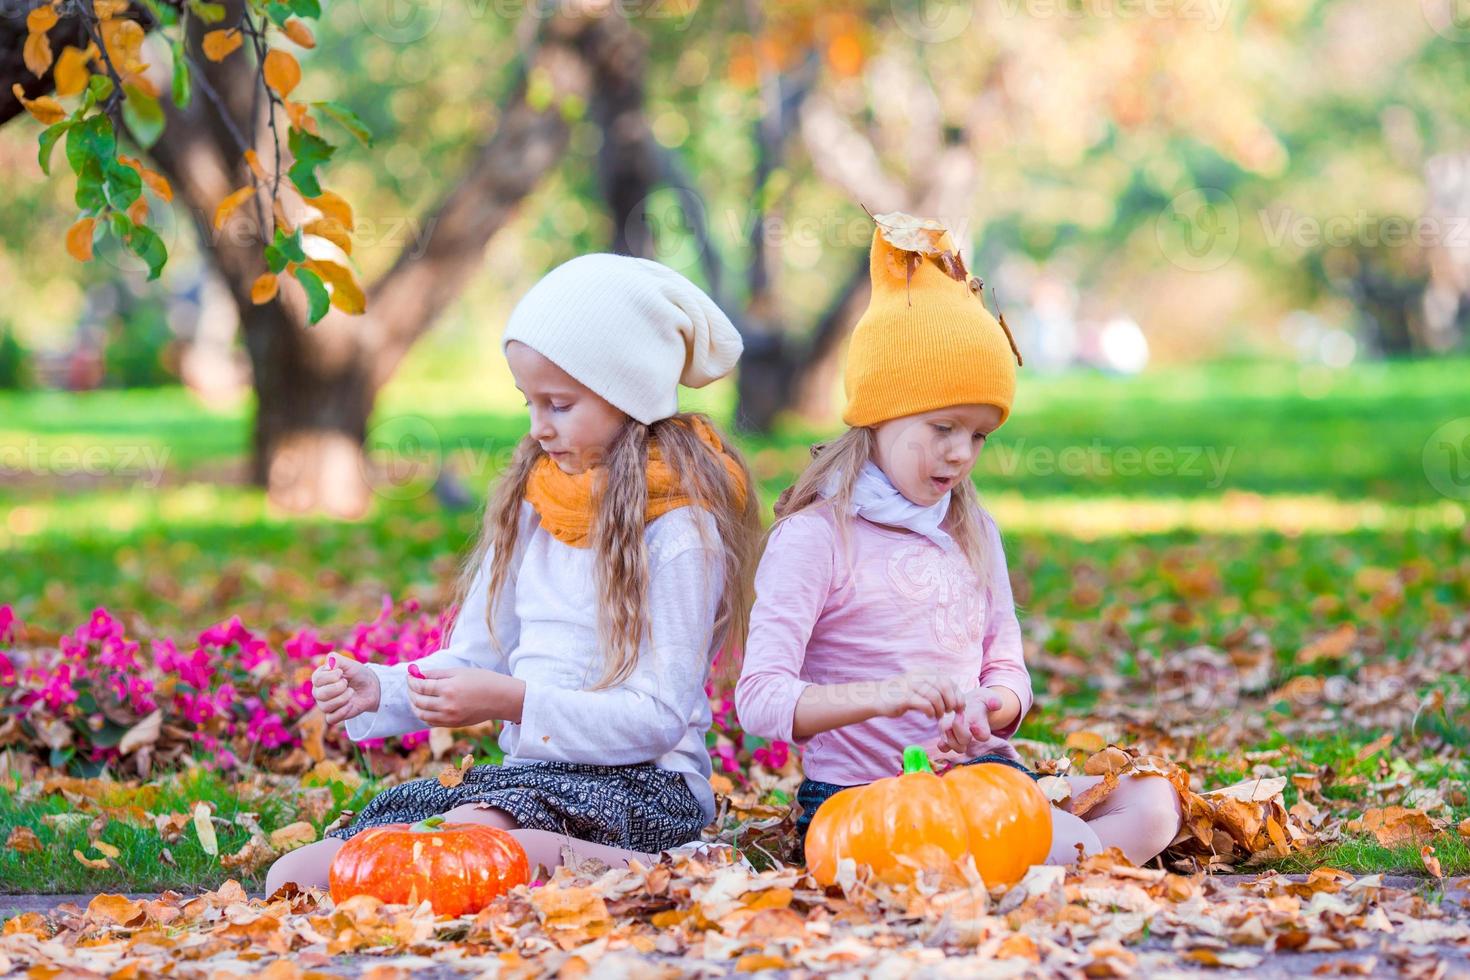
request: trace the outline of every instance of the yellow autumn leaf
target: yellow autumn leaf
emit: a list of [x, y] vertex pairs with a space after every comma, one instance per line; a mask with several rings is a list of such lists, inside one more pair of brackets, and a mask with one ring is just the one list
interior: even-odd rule
[[53, 55], [47, 35], [43, 32], [32, 32], [28, 36], [23, 46], [23, 60], [27, 68], [39, 78], [51, 67]]
[[308, 49], [315, 48], [315, 39], [308, 26], [300, 20], [294, 17], [288, 19], [282, 29], [289, 39], [300, 46]]
[[94, 11], [99, 20], [105, 21], [121, 14], [127, 10], [128, 6], [127, 0], [94, 0]]
[[127, 925], [140, 917], [144, 911], [143, 903], [119, 894], [98, 894], [89, 903], [86, 910], [87, 919], [118, 925]]
[[173, 198], [173, 193], [170, 182], [162, 175], [148, 168], [138, 159], [122, 154], [118, 154], [118, 161], [123, 164], [135, 170], [146, 185], [165, 202], [171, 202]]
[[45, 33], [55, 26], [59, 19], [58, 13], [54, 6], [44, 5], [32, 10], [27, 14], [26, 21], [27, 31], [32, 34]]
[[87, 857], [78, 849], [73, 849], [73, 856], [77, 861], [85, 866], [98, 870], [106, 870], [111, 866], [106, 858], [91, 859]]
[[135, 21], [124, 19], [113, 19], [102, 22], [103, 42], [109, 56], [119, 71], [131, 74], [140, 73], [148, 66], [140, 60], [140, 54], [145, 35], [143, 28]]
[[95, 45], [91, 45], [84, 51], [68, 44], [62, 51], [56, 61], [54, 70], [55, 94], [59, 97], [66, 97], [78, 94], [85, 89], [91, 73], [87, 65], [96, 52]]
[[95, 218], [89, 216], [81, 218], [69, 228], [66, 234], [66, 248], [68, 253], [79, 262], [86, 262], [91, 260], [93, 256], [93, 232], [95, 224]]
[[1065, 748], [1069, 750], [1079, 750], [1090, 755], [1102, 751], [1107, 745], [1107, 739], [1099, 733], [1092, 731], [1078, 731], [1068, 735], [1065, 742]]
[[13, 83], [12, 92], [28, 113], [44, 125], [50, 125], [64, 119], [67, 113], [60, 103], [53, 97], [44, 95], [32, 100], [25, 97], [23, 87], [18, 83]]
[[211, 856], [217, 856], [219, 852], [217, 837], [212, 824], [210, 807], [205, 801], [199, 801], [194, 805], [192, 820], [201, 846], [205, 853]]
[[231, 193], [217, 206], [213, 221], [214, 230], [220, 230], [234, 211], [251, 198], [255, 191], [254, 186], [245, 186]]
[[278, 285], [278, 277], [272, 273], [261, 274], [253, 283], [251, 290], [251, 299], [254, 304], [258, 305], [268, 302], [277, 295]]
[[287, 99], [283, 99], [283, 107], [286, 111], [293, 127], [317, 134], [318, 130], [315, 120], [309, 113], [308, 107], [304, 104]]
[[246, 161], [252, 172], [257, 179], [263, 182], [268, 181], [268, 175], [260, 161], [259, 157], [254, 149], [246, 149], [244, 155]]
[[345, 229], [333, 219], [318, 219], [303, 226], [304, 233], [318, 236], [333, 243], [345, 253], [350, 255], [352, 248], [351, 238]]
[[7, 849], [22, 853], [40, 853], [43, 849], [38, 837], [31, 828], [21, 825], [12, 827], [6, 842]]
[[92, 841], [92, 847], [99, 853], [108, 858], [115, 860], [119, 859], [121, 855], [120, 849], [113, 845], [101, 840]]
[[278, 850], [290, 850], [305, 844], [313, 842], [317, 839], [315, 829], [311, 823], [304, 821], [299, 821], [277, 829], [270, 834], [269, 839], [271, 846]]
[[349, 203], [339, 195], [332, 191], [324, 189], [321, 194], [315, 197], [306, 198], [307, 202], [320, 211], [324, 217], [333, 219], [347, 229], [351, 229], [354, 224], [353, 212]]
[[212, 30], [206, 33], [202, 39], [202, 48], [207, 58], [212, 61], [217, 62], [221, 61], [241, 46], [244, 37], [238, 28]]
[[284, 50], [272, 49], [266, 53], [263, 65], [263, 74], [266, 84], [284, 99], [299, 84], [301, 77], [301, 70], [296, 58]]

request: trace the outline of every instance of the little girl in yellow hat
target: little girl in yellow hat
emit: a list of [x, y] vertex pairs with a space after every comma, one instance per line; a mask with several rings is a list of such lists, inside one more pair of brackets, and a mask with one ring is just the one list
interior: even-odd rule
[[[852, 337], [845, 372], [847, 432], [823, 448], [782, 501], [756, 576], [756, 597], [735, 705], [743, 729], [758, 736], [791, 741], [804, 748], [798, 829], [803, 838], [817, 808], [839, 790], [896, 774], [906, 745], [922, 745], [938, 762], [999, 762], [1028, 772], [1010, 741], [1033, 702], [999, 529], [977, 499], [970, 473], [986, 440], [1011, 414], [1019, 355], [1007, 329], [986, 311], [980, 283], [967, 274], [947, 230], [903, 215], [880, 215], [871, 247], [872, 298]], [[1124, 775], [1113, 792], [1081, 818], [1054, 806], [1052, 864], [1116, 845], [1136, 864], [1149, 860], [1171, 843], [1182, 821], [1178, 794], [1165, 777]], [[1103, 777], [1068, 776], [1074, 798]]]

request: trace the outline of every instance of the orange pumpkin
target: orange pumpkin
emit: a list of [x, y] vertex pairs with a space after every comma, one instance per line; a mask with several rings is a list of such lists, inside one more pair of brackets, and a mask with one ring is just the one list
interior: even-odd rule
[[505, 830], [474, 823], [445, 823], [442, 817], [434, 817], [417, 824], [394, 824], [368, 829], [352, 837], [337, 853], [329, 870], [329, 891], [335, 903], [357, 894], [369, 894], [386, 903], [415, 905], [427, 898], [438, 915], [456, 916], [477, 912], [498, 896], [530, 880], [528, 857], [520, 842]]
[[911, 882], [917, 869], [957, 870], [956, 862], [969, 853], [987, 885], [1015, 884], [1031, 865], [1045, 862], [1053, 842], [1050, 804], [1029, 776], [1010, 766], [993, 763], [956, 766], [941, 777], [933, 772], [924, 748], [912, 745], [905, 749], [903, 774], [837, 792], [819, 807], [810, 825], [805, 845], [809, 869], [822, 885], [833, 884], [842, 857], [870, 867], [877, 879], [890, 882]]

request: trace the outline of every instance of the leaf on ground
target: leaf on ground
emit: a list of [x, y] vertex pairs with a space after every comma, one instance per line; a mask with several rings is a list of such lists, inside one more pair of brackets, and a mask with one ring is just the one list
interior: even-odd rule
[[17, 825], [13, 828], [8, 836], [6, 844], [7, 849], [21, 853], [36, 853], [42, 851], [42, 846], [37, 836], [31, 828]]
[[1400, 806], [1391, 806], [1380, 808], [1369, 808], [1360, 819], [1347, 822], [1348, 831], [1372, 834], [1383, 847], [1393, 847], [1422, 841], [1437, 836], [1443, 829], [1443, 822], [1418, 809], [1413, 809]]
[[211, 856], [218, 856], [219, 852], [217, 837], [211, 820], [211, 809], [208, 803], [204, 801], [198, 801], [195, 805], [192, 812], [192, 821], [199, 841], [205, 853]]

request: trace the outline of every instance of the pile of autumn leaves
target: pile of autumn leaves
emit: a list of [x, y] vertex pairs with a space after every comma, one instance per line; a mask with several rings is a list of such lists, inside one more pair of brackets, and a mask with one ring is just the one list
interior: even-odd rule
[[265, 900], [251, 899], [236, 881], [192, 898], [168, 891], [154, 900], [100, 894], [85, 905], [17, 916], [0, 928], [0, 973], [23, 969], [93, 975], [258, 976], [287, 980], [350, 968], [380, 980], [396, 980], [427, 969], [522, 977], [603, 974], [658, 977], [794, 968], [819, 973], [970, 976], [1005, 968], [1113, 978], [1180, 967], [1255, 969], [1271, 954], [1310, 953], [1330, 956], [1316, 972], [1372, 974], [1378, 963], [1407, 975], [1444, 976], [1446, 956], [1470, 943], [1465, 911], [1456, 901], [1431, 903], [1376, 876], [1360, 879], [1326, 867], [1297, 882], [1274, 874], [1246, 883], [1132, 867], [1114, 851], [1067, 866], [1037, 866], [1009, 889], [927, 873], [904, 885], [878, 882], [849, 866], [825, 889], [800, 868], [777, 868], [752, 874], [719, 848], [709, 856], [665, 855], [656, 865], [615, 869], [573, 859], [545, 882], [516, 888], [475, 915], [437, 918], [428, 904], [393, 906], [362, 895], [334, 903], [320, 891], [286, 888]]

